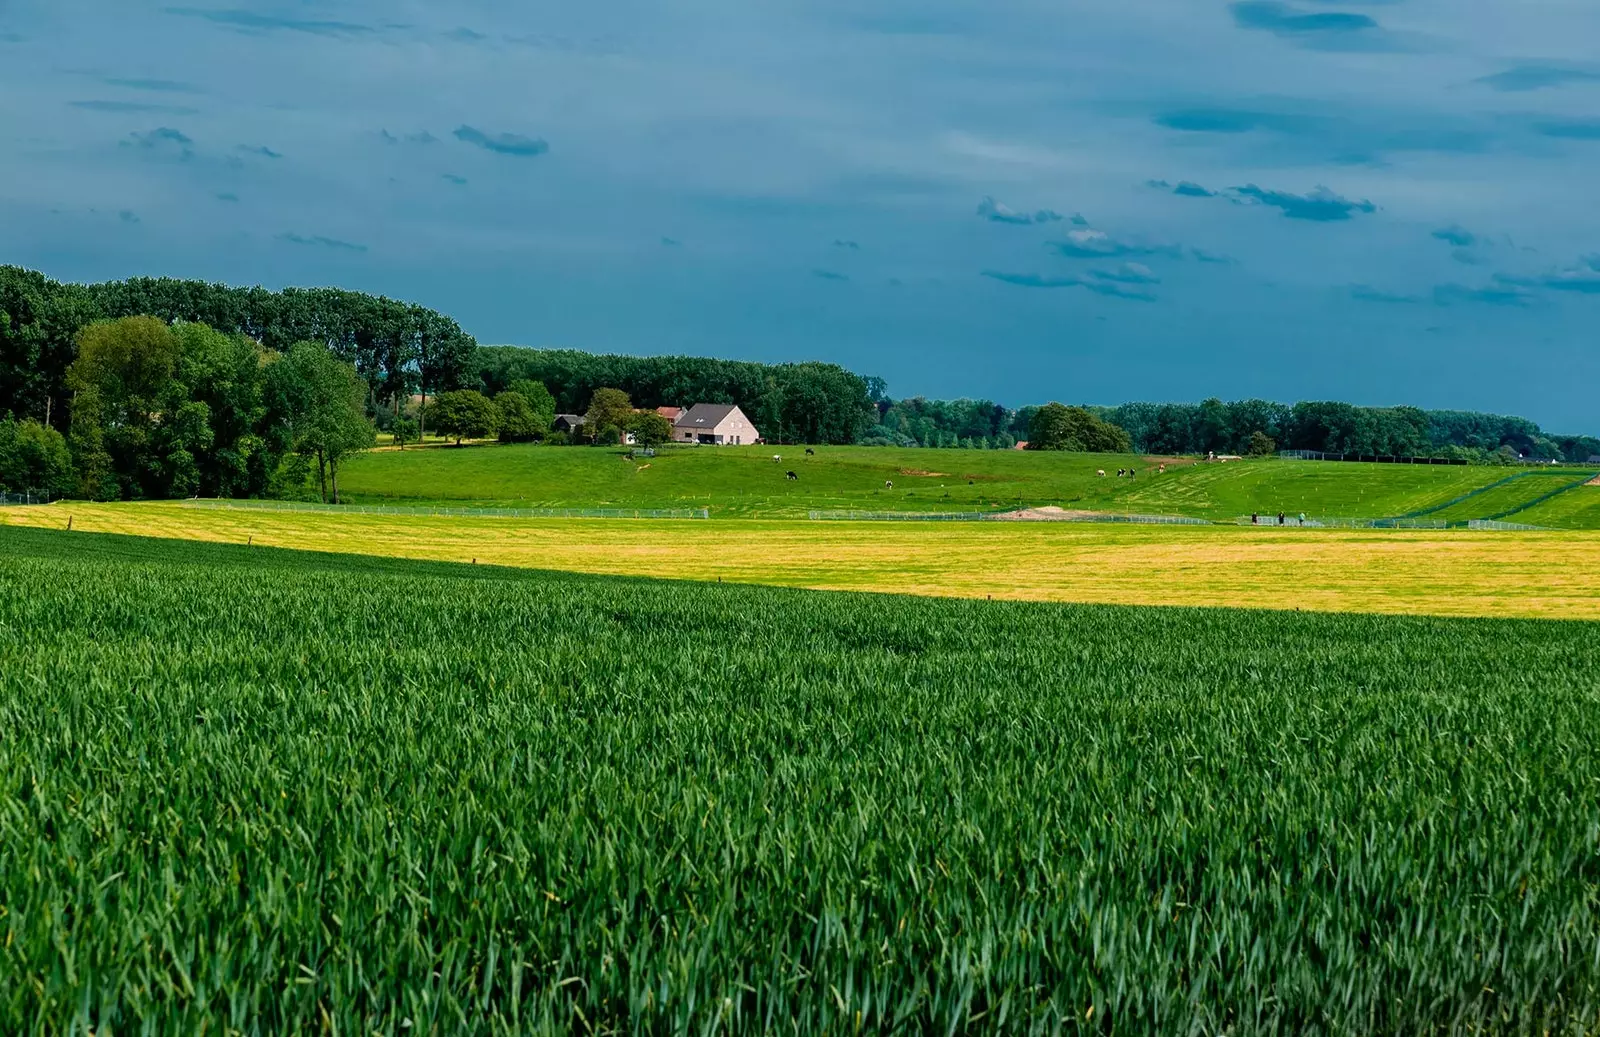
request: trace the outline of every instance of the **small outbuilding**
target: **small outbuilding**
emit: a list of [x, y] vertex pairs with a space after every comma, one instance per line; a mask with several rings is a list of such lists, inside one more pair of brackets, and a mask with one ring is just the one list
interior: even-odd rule
[[557, 431], [569, 434], [576, 429], [586, 424], [587, 420], [584, 415], [572, 414], [556, 414], [552, 427]]

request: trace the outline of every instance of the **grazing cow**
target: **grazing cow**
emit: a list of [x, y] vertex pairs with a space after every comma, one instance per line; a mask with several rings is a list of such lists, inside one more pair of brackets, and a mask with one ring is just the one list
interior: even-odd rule
[[772, 455], [772, 460], [776, 463], [781, 463], [782, 459], [781, 455], [774, 454], [776, 455]]
[[892, 481], [886, 480], [885, 484], [885, 488], [892, 489], [894, 485]]
[[815, 456], [815, 450], [811, 448], [807, 448], [805, 451], [805, 456]]
[[1099, 469], [1097, 472], [1098, 477], [1106, 477], [1106, 471], [1103, 469]]
[[1119, 468], [1117, 475], [1118, 479], [1124, 477], [1127, 470], [1123, 468]]
[[787, 475], [787, 479], [791, 481], [798, 481], [798, 476], [796, 472], [791, 470], [786, 473]]
[[1158, 474], [1164, 474], [1167, 466], [1163, 463], [1158, 466]]

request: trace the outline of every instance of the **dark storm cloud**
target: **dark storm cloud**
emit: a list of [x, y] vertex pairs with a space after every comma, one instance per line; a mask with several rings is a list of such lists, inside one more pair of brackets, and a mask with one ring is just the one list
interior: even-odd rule
[[549, 147], [546, 141], [513, 133], [488, 133], [468, 125], [462, 125], [452, 133], [458, 140], [497, 154], [520, 157], [540, 156], [548, 152]]

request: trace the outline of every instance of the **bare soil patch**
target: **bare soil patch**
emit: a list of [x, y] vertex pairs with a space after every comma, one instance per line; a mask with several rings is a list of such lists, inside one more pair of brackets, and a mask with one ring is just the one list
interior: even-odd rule
[[948, 477], [948, 473], [938, 472], [912, 468], [900, 468], [897, 473], [903, 476], [928, 477]]
[[1600, 486], [1600, 475], [1597, 475], [1596, 477], [1584, 485], [1588, 486]]
[[1022, 509], [995, 515], [996, 520], [1007, 521], [1073, 521], [1098, 517], [1105, 513], [1086, 510], [1074, 510], [1064, 509], [1057, 506], [1042, 506], [1044, 507]]

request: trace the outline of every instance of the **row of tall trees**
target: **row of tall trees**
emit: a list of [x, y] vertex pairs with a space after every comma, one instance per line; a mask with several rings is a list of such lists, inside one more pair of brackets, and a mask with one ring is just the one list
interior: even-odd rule
[[1195, 404], [1132, 403], [1110, 408], [1094, 408], [1100, 416], [1128, 430], [1137, 448], [1151, 453], [1247, 453], [1265, 438], [1281, 449], [1393, 456], [1440, 456], [1483, 461], [1519, 459], [1583, 461], [1600, 451], [1600, 440], [1587, 436], [1557, 436], [1544, 433], [1536, 423], [1523, 418], [1457, 411], [1427, 411], [1413, 407], [1371, 408], [1334, 401], [1310, 401], [1289, 405], [1260, 400], [1225, 402], [1214, 398]]
[[68, 370], [77, 358], [79, 334], [91, 322], [146, 315], [166, 324], [202, 324], [225, 336], [243, 336], [280, 355], [299, 342], [318, 342], [340, 362], [353, 366], [362, 382], [369, 411], [387, 407], [396, 414], [409, 394], [428, 395], [460, 387], [468, 379], [476, 343], [453, 320], [425, 307], [362, 293], [329, 288], [271, 290], [164, 278], [141, 278], [87, 285], [56, 282], [35, 271], [0, 265], [0, 411], [66, 431], [66, 407], [74, 390], [68, 383]]
[[[1461, 411], [1427, 411], [1412, 407], [1370, 408], [1339, 402], [1310, 401], [1291, 405], [1255, 399], [1230, 402], [1212, 398], [1197, 404], [1128, 403], [1120, 406], [1083, 408], [1098, 418], [1126, 431], [1133, 450], [1161, 454], [1246, 454], [1285, 449], [1395, 456], [1443, 456], [1485, 461], [1518, 459], [1584, 461], [1600, 452], [1600, 440], [1593, 436], [1548, 434], [1528, 419]], [[1031, 429], [1040, 407], [1008, 408], [989, 400], [878, 399], [878, 419], [858, 441], [875, 445], [1004, 448], [1036, 437]]]
[[646, 357], [592, 354], [569, 350], [536, 350], [513, 347], [479, 347], [472, 363], [481, 389], [492, 396], [520, 380], [537, 380], [548, 388], [562, 413], [583, 413], [600, 389], [616, 389], [628, 395], [635, 406], [646, 408], [712, 403], [737, 404], [770, 442], [844, 444], [857, 442], [875, 419], [874, 392], [882, 393], [882, 381], [862, 377], [833, 364], [814, 362], [775, 365], [684, 356]]

